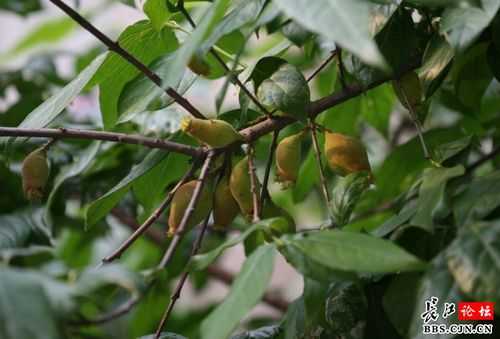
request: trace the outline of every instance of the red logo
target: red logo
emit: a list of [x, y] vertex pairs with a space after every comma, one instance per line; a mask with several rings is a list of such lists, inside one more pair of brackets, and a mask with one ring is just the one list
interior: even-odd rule
[[494, 308], [495, 302], [459, 302], [458, 307], [458, 320], [494, 320]]

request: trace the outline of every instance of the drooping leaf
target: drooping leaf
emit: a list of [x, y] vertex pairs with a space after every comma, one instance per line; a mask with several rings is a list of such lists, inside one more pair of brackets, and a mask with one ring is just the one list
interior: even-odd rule
[[332, 192], [332, 199], [331, 204], [332, 208], [332, 212], [338, 225], [342, 226], [348, 223], [352, 213], [363, 192], [368, 188], [370, 179], [368, 173], [364, 172], [357, 172], [348, 175], [345, 177], [338, 180]]
[[245, 262], [240, 272], [233, 283], [229, 294], [201, 324], [200, 334], [203, 339], [215, 339], [226, 338], [238, 324], [242, 318], [256, 305], [264, 293], [271, 275], [274, 264], [275, 249], [273, 245], [264, 245], [257, 248], [249, 258]]
[[329, 40], [333, 40], [346, 49], [355, 54], [367, 63], [376, 66], [383, 68], [386, 66], [385, 62], [370, 34], [369, 27], [370, 5], [366, 2], [360, 1], [324, 0], [317, 0], [313, 2], [305, 0], [277, 0], [273, 2], [286, 14], [308, 29], [321, 35]]
[[5, 214], [0, 216], [0, 252], [7, 249], [26, 247], [32, 245], [51, 245], [51, 239], [50, 230], [43, 220], [43, 213], [41, 209], [29, 208], [25, 210], [10, 214]]

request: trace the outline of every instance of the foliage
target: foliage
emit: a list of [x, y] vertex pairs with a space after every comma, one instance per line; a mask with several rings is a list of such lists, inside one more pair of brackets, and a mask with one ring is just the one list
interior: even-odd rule
[[[421, 315], [428, 299], [435, 295], [441, 302], [484, 301], [500, 303], [500, 0], [441, 1], [437, 0], [248, 0], [160, 0], [103, 2], [87, 16], [125, 6], [143, 15], [143, 19], [123, 28], [115, 43], [92, 31], [108, 50], [97, 44], [83, 54], [66, 53], [60, 61], [63, 39], [78, 39], [90, 23], [78, 15], [79, 1], [67, 1], [66, 14], [43, 20], [0, 54], [0, 146], [0, 338], [164, 338], [181, 339], [424, 338]], [[220, 181], [229, 178], [236, 163], [245, 207], [230, 225], [216, 230], [210, 217], [190, 231], [190, 217], [204, 207], [212, 208], [208, 197]], [[324, 152], [327, 132], [352, 140], [368, 155], [370, 173], [355, 170], [342, 178], [327, 167], [333, 155]], [[47, 152], [50, 172], [40, 201], [28, 201], [23, 195], [22, 163], [28, 154], [42, 146]], [[278, 256], [284, 259], [304, 282], [294, 301], [267, 292]], [[275, 157], [276, 144], [300, 133], [293, 157], [293, 179], [279, 190]], [[61, 1], [26, 1], [0, 0], [0, 16], [9, 15], [23, 20], [32, 15], [46, 15], [48, 6], [61, 6]], [[166, 236], [170, 204], [176, 190], [189, 180], [191, 191], [177, 212], [173, 239]], [[198, 293], [209, 290], [213, 278], [228, 284], [226, 299], [198, 303]], [[230, 248], [244, 247], [245, 262], [228, 273], [220, 267]], [[181, 127], [188, 117], [207, 127], [217, 124], [229, 137], [208, 129], [201, 138], [192, 127], [187, 134]], [[187, 278], [196, 294], [189, 305], [163, 313], [186, 295], [182, 289]], [[251, 311], [261, 302], [275, 308], [274, 316], [258, 317]], [[93, 115], [78, 113], [78, 101], [94, 102]], [[193, 72], [192, 60], [205, 63], [207, 72]], [[442, 320], [442, 324], [457, 324], [457, 314]], [[207, 103], [196, 95], [207, 92], [213, 100]], [[157, 327], [164, 314], [167, 325]], [[437, 338], [460, 338], [449, 333]], [[352, 149], [335, 153], [352, 155]], [[307, 220], [322, 220], [312, 226]]]

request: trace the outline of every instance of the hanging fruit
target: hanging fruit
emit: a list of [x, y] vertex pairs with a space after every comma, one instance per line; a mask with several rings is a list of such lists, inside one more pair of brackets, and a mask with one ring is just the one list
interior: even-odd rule
[[[196, 180], [192, 180], [180, 186], [174, 194], [171, 205], [169, 214], [168, 223], [169, 228], [168, 231], [168, 236], [172, 236], [175, 234], [179, 227], [185, 212], [193, 195], [198, 181]], [[201, 192], [198, 203], [187, 224], [185, 231], [188, 231], [201, 222], [207, 217], [211, 210], [212, 206], [212, 194], [207, 183], [205, 183]]]
[[229, 176], [225, 175], [220, 181], [217, 185], [215, 190], [214, 203], [213, 213], [214, 221], [214, 229], [224, 229], [230, 225], [239, 213], [239, 206], [237, 202], [232, 195], [229, 183]]
[[22, 182], [24, 194], [28, 200], [40, 200], [43, 196], [45, 187], [49, 177], [49, 168], [46, 149], [42, 147], [31, 152], [24, 160], [22, 166]]
[[242, 139], [242, 136], [234, 129], [232, 125], [225, 121], [214, 119], [200, 119], [191, 117], [187, 117], [181, 120], [181, 129], [186, 133], [201, 142], [215, 148], [219, 147], [223, 147]]
[[[231, 192], [234, 198], [237, 202], [239, 206], [240, 210], [245, 217], [250, 218], [252, 217], [253, 209], [253, 196], [251, 190], [251, 182], [248, 163], [248, 157], [245, 157], [237, 163], [232, 170], [229, 184]], [[257, 190], [260, 191], [260, 184], [257, 180]]]
[[288, 187], [292, 185], [296, 182], [300, 166], [301, 148], [301, 142], [305, 132], [301, 132], [284, 138], [279, 144], [276, 149], [276, 170], [277, 180], [282, 183], [283, 187]]
[[423, 92], [421, 83], [418, 75], [415, 71], [411, 71], [402, 76], [401, 79], [393, 80], [392, 84], [394, 91], [402, 105], [407, 109], [412, 110], [416, 109], [420, 105], [422, 101], [422, 94]]
[[325, 132], [325, 146], [324, 144], [325, 156], [330, 168], [339, 175], [344, 176], [348, 174], [363, 171], [365, 171], [371, 174], [371, 169], [365, 147], [363, 145], [358, 139], [338, 133]]

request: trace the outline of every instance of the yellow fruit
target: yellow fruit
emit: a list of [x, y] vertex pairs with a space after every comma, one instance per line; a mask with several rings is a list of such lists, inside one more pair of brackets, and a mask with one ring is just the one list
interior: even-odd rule
[[303, 132], [284, 138], [278, 145], [276, 149], [276, 172], [278, 181], [282, 182], [284, 187], [292, 185], [296, 182], [300, 166], [301, 148], [301, 143], [304, 133]]
[[22, 181], [24, 194], [28, 200], [39, 200], [43, 197], [44, 189], [48, 180], [49, 174], [49, 168], [46, 155], [46, 150], [39, 148], [28, 155], [24, 160], [22, 166]]
[[393, 88], [398, 98], [401, 103], [405, 108], [410, 109], [409, 105], [411, 105], [411, 108], [415, 108], [421, 104], [422, 98], [422, 86], [419, 78], [416, 72], [411, 71], [402, 76], [401, 78], [392, 82]]
[[202, 143], [204, 143], [212, 147], [224, 147], [238, 140], [242, 140], [242, 136], [234, 129], [232, 125], [223, 120], [209, 119], [202, 119], [187, 117], [181, 121], [181, 129], [188, 134]]
[[[231, 192], [234, 198], [237, 202], [243, 215], [248, 218], [251, 218], [253, 211], [253, 196], [251, 190], [251, 183], [249, 171], [248, 161], [248, 157], [245, 157], [237, 163], [234, 167], [231, 174], [229, 184]], [[260, 185], [257, 180], [257, 185], [258, 193], [260, 190]]]
[[203, 76], [207, 76], [210, 75], [210, 65], [202, 58], [196, 55], [193, 55], [190, 60], [188, 64], [189, 69], [196, 74]]
[[237, 202], [234, 198], [231, 192], [229, 185], [229, 176], [224, 176], [218, 184], [215, 190], [214, 205], [213, 211], [214, 223], [214, 228], [219, 229], [223, 229], [230, 225], [233, 221], [239, 212], [239, 206]]
[[324, 145], [325, 155], [330, 168], [339, 175], [344, 176], [348, 174], [363, 171], [368, 171], [371, 175], [371, 170], [366, 151], [362, 143], [358, 140], [352, 137], [343, 134], [326, 132], [325, 135], [325, 147]]
[[[179, 187], [177, 191], [176, 191], [172, 200], [168, 221], [169, 228], [168, 233], [169, 236], [173, 236], [176, 232], [182, 220], [184, 214], [194, 193], [195, 188], [197, 184], [197, 180], [192, 180]], [[212, 203], [212, 194], [206, 182], [201, 192], [201, 195], [195, 210], [191, 216], [185, 229], [187, 231], [191, 229], [205, 219], [211, 211]]]

